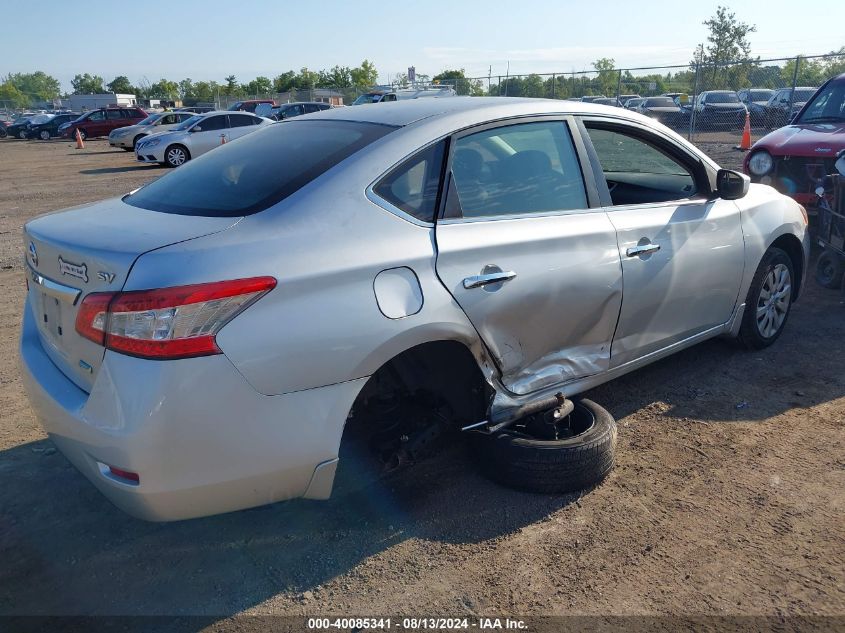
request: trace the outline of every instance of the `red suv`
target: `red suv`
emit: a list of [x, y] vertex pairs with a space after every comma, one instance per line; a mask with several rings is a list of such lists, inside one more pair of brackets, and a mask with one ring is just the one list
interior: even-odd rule
[[790, 124], [766, 135], [754, 144], [744, 161], [744, 169], [751, 177], [752, 181], [771, 185], [779, 191], [792, 197], [801, 204], [813, 207], [817, 201], [815, 191], [826, 175], [835, 173], [834, 163], [837, 155], [845, 146], [845, 73], [826, 81], [793, 118]]
[[107, 136], [114, 129], [136, 124], [149, 115], [142, 109], [134, 106], [124, 107], [113, 106], [90, 111], [80, 117], [63, 130], [62, 135], [69, 138], [74, 138], [77, 128], [83, 139], [94, 137]]

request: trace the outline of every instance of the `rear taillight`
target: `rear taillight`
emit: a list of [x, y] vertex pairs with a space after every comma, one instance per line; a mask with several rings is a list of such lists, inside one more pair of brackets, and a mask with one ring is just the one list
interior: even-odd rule
[[86, 296], [81, 305], [76, 320], [76, 329], [79, 334], [109, 349], [129, 355], [153, 359], [171, 359], [195, 357], [220, 353], [215, 340], [216, 333], [236, 315], [276, 286], [276, 280], [271, 277], [252, 278], [149, 290], [112, 293], [93, 293]]

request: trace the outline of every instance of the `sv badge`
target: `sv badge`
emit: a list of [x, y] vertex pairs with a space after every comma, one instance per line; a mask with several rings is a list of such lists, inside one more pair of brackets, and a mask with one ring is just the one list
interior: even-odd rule
[[97, 274], [98, 279], [107, 283], [111, 283], [115, 278], [115, 274], [110, 272], [103, 271], [99, 271]]

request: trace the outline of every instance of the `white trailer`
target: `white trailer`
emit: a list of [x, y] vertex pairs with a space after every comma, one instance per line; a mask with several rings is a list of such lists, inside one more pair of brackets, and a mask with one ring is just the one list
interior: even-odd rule
[[132, 106], [137, 105], [137, 99], [135, 94], [119, 94], [107, 93], [105, 94], [75, 94], [70, 96], [67, 101], [70, 109], [75, 112], [82, 112], [110, 106]]

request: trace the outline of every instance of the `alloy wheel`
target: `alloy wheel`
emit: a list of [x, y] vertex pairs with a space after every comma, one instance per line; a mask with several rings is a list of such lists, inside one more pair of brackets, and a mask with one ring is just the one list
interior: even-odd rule
[[777, 264], [769, 271], [764, 279], [758, 298], [756, 309], [756, 319], [758, 331], [763, 338], [770, 338], [778, 333], [785, 320], [790, 306], [791, 294], [791, 277], [789, 269], [783, 264]]
[[167, 162], [174, 166], [179, 166], [185, 163], [187, 159], [185, 151], [177, 147], [172, 148], [168, 149], [167, 154]]

